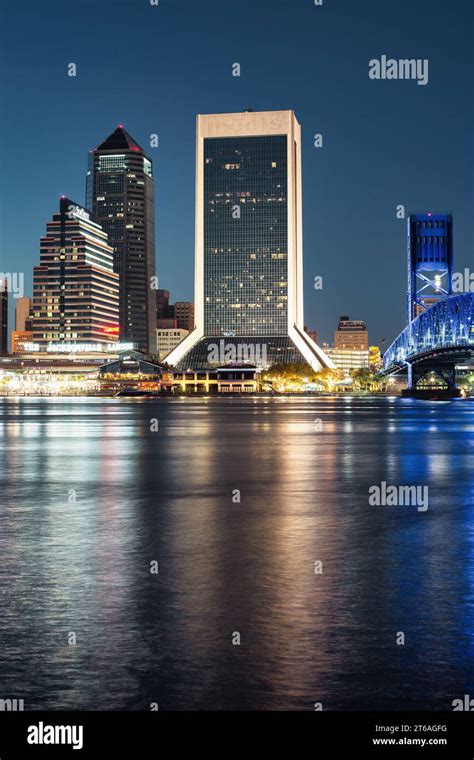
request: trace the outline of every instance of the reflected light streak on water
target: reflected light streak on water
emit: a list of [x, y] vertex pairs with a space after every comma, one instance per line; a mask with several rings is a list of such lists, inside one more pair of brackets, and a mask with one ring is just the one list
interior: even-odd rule
[[[473, 691], [474, 580], [474, 478], [472, 464], [474, 404], [462, 401], [440, 404], [393, 398], [251, 398], [243, 399], [3, 399], [0, 429], [1, 474], [0, 529], [0, 695], [24, 698], [27, 709], [147, 709], [153, 700], [163, 709], [310, 709], [319, 700], [325, 709], [450, 709], [452, 700]], [[408, 507], [374, 507], [368, 505], [368, 488], [381, 483], [429, 485], [430, 501], [426, 514]], [[396, 646], [396, 632], [405, 631], [406, 646]], [[232, 632], [241, 632], [241, 647], [232, 646]], [[68, 646], [68, 632], [76, 632], [77, 646]], [[159, 575], [150, 574], [150, 562], [159, 561]], [[159, 431], [150, 432], [150, 419], [159, 419]], [[323, 574], [315, 574], [315, 562], [322, 562]], [[238, 488], [241, 502], [231, 498]]]

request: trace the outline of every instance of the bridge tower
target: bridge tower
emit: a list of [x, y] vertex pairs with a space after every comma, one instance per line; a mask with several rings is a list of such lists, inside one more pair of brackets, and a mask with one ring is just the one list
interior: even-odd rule
[[408, 324], [425, 310], [452, 294], [453, 256], [453, 220], [451, 215], [447, 214], [421, 213], [408, 216], [408, 275], [407, 320]]

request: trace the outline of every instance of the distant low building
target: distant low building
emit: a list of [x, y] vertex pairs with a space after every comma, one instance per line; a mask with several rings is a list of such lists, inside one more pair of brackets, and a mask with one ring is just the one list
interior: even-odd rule
[[338, 369], [342, 370], [347, 373], [354, 369], [367, 368], [369, 367], [369, 349], [359, 349], [328, 347], [324, 347], [326, 355], [330, 357]]
[[194, 305], [192, 302], [183, 301], [174, 303], [174, 315], [177, 322], [177, 327], [191, 332], [194, 328], [195, 324]]
[[11, 335], [11, 350], [12, 354], [19, 354], [27, 352], [27, 345], [33, 342], [33, 331], [26, 331], [14, 330]]
[[168, 329], [157, 329], [156, 333], [157, 341], [157, 352], [160, 360], [165, 358], [189, 333], [188, 330], [175, 327]]
[[169, 290], [161, 289], [156, 290], [156, 328], [161, 329], [175, 327], [189, 331], [193, 331], [195, 324], [194, 303], [186, 301], [179, 301], [174, 304], [170, 304], [169, 300], [170, 296]]
[[340, 316], [338, 327], [335, 333], [334, 347], [337, 349], [348, 349], [362, 351], [368, 351], [369, 346], [368, 333], [365, 322], [361, 320], [352, 320], [347, 316]]
[[[156, 294], [156, 315], [157, 321], [163, 319], [174, 318], [174, 307], [169, 302], [170, 294], [168, 290], [162, 289], [157, 289]], [[157, 325], [158, 328], [158, 322]]]
[[306, 325], [304, 328], [305, 333], [314, 341], [314, 343], [318, 344], [318, 335], [317, 331], [309, 329]]

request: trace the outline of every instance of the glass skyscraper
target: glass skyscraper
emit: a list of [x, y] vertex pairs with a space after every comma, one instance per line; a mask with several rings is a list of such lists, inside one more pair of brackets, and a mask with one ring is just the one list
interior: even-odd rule
[[248, 112], [197, 116], [196, 220], [196, 265], [195, 280], [196, 328], [168, 357], [167, 361], [181, 368], [209, 368], [226, 361], [220, 349], [224, 347], [227, 356], [266, 366], [279, 362], [308, 362], [316, 369], [333, 364], [303, 330], [300, 127], [292, 111]]
[[86, 185], [86, 205], [93, 213], [95, 219], [107, 233], [110, 245], [114, 248], [114, 270], [120, 277], [120, 337], [123, 341], [135, 343], [137, 348], [146, 352], [156, 350], [156, 290], [150, 288], [155, 272], [154, 184], [151, 159], [120, 124], [117, 129], [95, 149], [90, 151]]

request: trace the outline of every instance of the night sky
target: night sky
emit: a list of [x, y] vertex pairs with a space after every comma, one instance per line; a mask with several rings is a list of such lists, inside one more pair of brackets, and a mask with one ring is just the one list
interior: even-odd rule
[[[26, 295], [31, 294], [33, 265], [39, 262], [39, 241], [62, 193], [84, 204], [87, 153], [121, 123], [153, 158], [156, 190], [156, 256], [160, 286], [171, 291], [172, 300], [193, 300], [194, 231], [195, 114], [293, 108], [302, 126], [305, 322], [330, 341], [340, 314], [367, 321], [371, 344], [386, 338], [387, 346], [404, 325], [406, 290], [406, 221], [395, 218], [398, 203], [407, 210], [454, 213], [455, 271], [473, 265], [473, 61], [474, 5], [469, 0], [324, 0], [321, 8], [311, 0], [163, 0], [154, 8], [148, 0], [0, 1], [1, 153], [0, 272], [25, 272]], [[382, 57], [429, 59], [429, 84], [420, 87], [416, 81], [375, 81], [368, 78], [368, 61]], [[315, 291], [312, 284], [316, 275], [323, 276], [323, 291]], [[313, 147], [314, 133], [323, 133], [323, 149]], [[241, 78], [232, 77], [232, 63], [241, 63]], [[151, 133], [159, 134], [159, 148], [150, 148]], [[77, 64], [77, 77], [67, 76], [67, 65]]]

